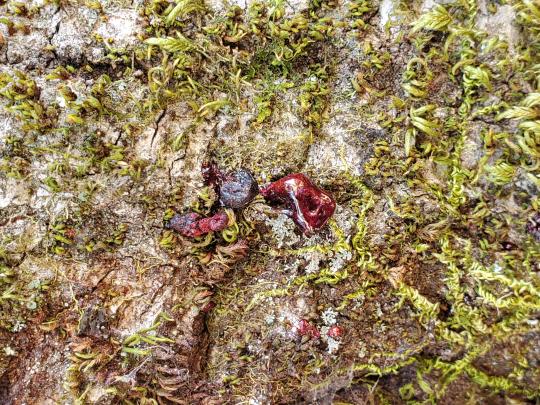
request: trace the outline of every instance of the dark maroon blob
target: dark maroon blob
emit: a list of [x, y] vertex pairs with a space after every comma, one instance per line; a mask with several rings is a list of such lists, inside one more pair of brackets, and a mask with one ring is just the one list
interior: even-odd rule
[[248, 171], [244, 169], [240, 169], [226, 177], [221, 186], [219, 192], [220, 200], [223, 206], [235, 209], [243, 208], [251, 202], [259, 192], [257, 183], [252, 174]]
[[536, 213], [527, 223], [526, 228], [527, 232], [531, 234], [536, 240], [540, 242], [540, 213]]
[[240, 169], [231, 173], [225, 173], [219, 170], [218, 166], [214, 162], [202, 164], [202, 173], [205, 183], [213, 188], [219, 196], [221, 204], [226, 207], [236, 209], [242, 208], [248, 205], [258, 193], [258, 185], [252, 174], [247, 169]]
[[212, 217], [204, 218], [200, 215], [194, 212], [182, 215], [177, 214], [173, 216], [169, 223], [170, 227], [184, 236], [189, 237], [197, 237], [216, 231], [220, 231], [224, 229], [228, 226], [229, 219], [225, 212], [219, 212]]
[[192, 236], [190, 235], [192, 228], [194, 231], [197, 227], [197, 221], [201, 219], [201, 215], [191, 212], [193, 213], [189, 213], [182, 215], [176, 214], [170, 219], [169, 223], [169, 227], [180, 233], [185, 236]]
[[318, 188], [312, 183], [308, 177], [301, 173], [297, 173], [286, 176], [279, 180], [261, 189], [261, 194], [267, 199], [279, 203], [286, 204], [291, 211], [290, 215], [298, 227], [306, 234], [311, 234], [314, 230], [322, 228], [333, 214], [336, 207], [336, 203], [330, 194], [323, 190]]

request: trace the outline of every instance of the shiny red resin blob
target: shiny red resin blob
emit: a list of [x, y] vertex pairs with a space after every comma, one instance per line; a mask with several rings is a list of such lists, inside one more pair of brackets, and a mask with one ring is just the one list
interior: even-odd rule
[[169, 225], [170, 227], [184, 236], [189, 237], [197, 237], [216, 231], [220, 231], [224, 229], [228, 226], [229, 219], [225, 212], [219, 212], [212, 216], [213, 217], [204, 218], [200, 215], [194, 212], [182, 215], [176, 214], [170, 221]]
[[268, 200], [279, 203], [286, 204], [290, 212], [289, 214], [298, 227], [306, 234], [311, 234], [314, 230], [322, 228], [333, 214], [337, 205], [329, 193], [315, 186], [308, 177], [301, 173], [297, 173], [286, 176], [275, 182], [261, 189], [261, 194]]

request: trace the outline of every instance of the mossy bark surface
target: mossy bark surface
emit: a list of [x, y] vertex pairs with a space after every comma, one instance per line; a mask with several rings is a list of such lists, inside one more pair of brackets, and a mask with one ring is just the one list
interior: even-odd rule
[[[267, 1], [139, 0], [3, 0], [0, 9], [0, 404], [169, 404], [521, 404], [538, 402], [540, 379], [540, 176], [540, 6], [532, 1], [278, 0]], [[284, 211], [258, 196], [243, 210], [228, 210], [229, 227], [196, 239], [183, 237], [166, 226], [174, 214], [192, 211], [207, 217], [222, 209], [215, 191], [204, 183], [200, 167], [211, 160], [225, 171], [247, 168], [261, 186], [298, 171], [335, 197], [338, 209], [325, 227], [311, 236], [303, 235]]]

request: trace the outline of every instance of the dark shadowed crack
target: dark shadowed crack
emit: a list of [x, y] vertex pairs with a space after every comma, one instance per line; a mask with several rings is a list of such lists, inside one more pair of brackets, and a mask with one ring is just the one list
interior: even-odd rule
[[9, 47], [9, 43], [7, 40], [5, 43], [5, 53], [4, 55], [6, 63], [8, 64], [12, 63], [9, 60], [8, 51]]
[[173, 160], [170, 165], [168, 169], [168, 175], [169, 183], [172, 187], [173, 186], [173, 182], [171, 173], [173, 169], [175, 163], [179, 161], [183, 158], [184, 158], [185, 154], [184, 155], [184, 156], [179, 157]]
[[[49, 60], [47, 64], [47, 68], [49, 68], [53, 62], [54, 60], [58, 61], [58, 55], [52, 42], [54, 38], [58, 33], [60, 29], [60, 26], [62, 19], [60, 18], [55, 27], [54, 31], [47, 39], [51, 47], [51, 53], [53, 54], [53, 58]], [[53, 15], [52, 14], [52, 19], [61, 11], [61, 7], [57, 7], [57, 8]]]
[[159, 125], [166, 113], [167, 109], [165, 108], [160, 114], [155, 123], [155, 128], [151, 141], [151, 146], [153, 146], [154, 141], [159, 129]]
[[123, 134], [124, 133], [120, 130], [118, 135], [114, 142], [113, 143], [114, 145], [118, 145], [118, 143], [122, 138]]

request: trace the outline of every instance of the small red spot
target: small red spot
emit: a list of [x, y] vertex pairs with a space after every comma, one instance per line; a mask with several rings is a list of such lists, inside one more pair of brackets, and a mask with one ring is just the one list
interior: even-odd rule
[[334, 338], [338, 338], [342, 336], [343, 334], [343, 330], [340, 326], [336, 325], [334, 325], [330, 327], [327, 333], [328, 336]]
[[298, 328], [298, 333], [302, 336], [306, 335], [316, 339], [320, 337], [320, 333], [316, 327], [306, 320], [302, 319], [299, 323]]
[[74, 229], [72, 228], [68, 228], [65, 232], [66, 237], [70, 238], [68, 239], [73, 239], [75, 237], [76, 233]]

